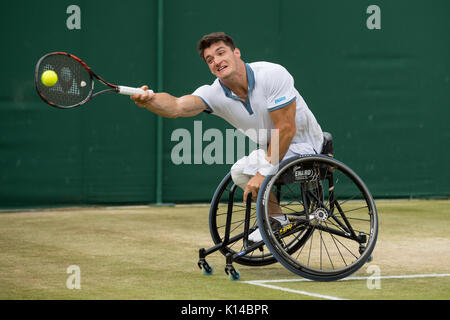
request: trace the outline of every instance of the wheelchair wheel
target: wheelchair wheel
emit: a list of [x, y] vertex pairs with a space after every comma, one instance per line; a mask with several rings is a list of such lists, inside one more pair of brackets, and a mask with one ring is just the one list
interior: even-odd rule
[[[243, 202], [243, 190], [233, 183], [230, 172], [224, 178], [217, 188], [212, 200], [210, 209], [209, 222], [211, 236], [215, 244], [226, 242], [220, 250], [223, 255], [239, 253], [244, 249], [244, 243], [243, 238], [245, 222], [245, 216], [246, 206]], [[240, 264], [250, 266], [261, 266], [271, 264], [277, 262], [271, 253], [263, 243], [260, 248], [246, 255], [239, 257], [234, 261]], [[250, 213], [249, 234], [257, 228], [256, 209], [256, 205], [253, 201]], [[228, 236], [229, 241], [226, 241], [226, 224], [229, 211], [231, 214], [230, 232]]]
[[[331, 281], [341, 279], [355, 272], [370, 258], [376, 242], [378, 231], [378, 219], [375, 203], [366, 185], [349, 167], [333, 158], [323, 155], [309, 155], [290, 158], [282, 162], [274, 175], [266, 177], [258, 193], [257, 206], [257, 220], [265, 244], [276, 259], [289, 270], [298, 275], [316, 281]], [[280, 230], [271, 230], [269, 219], [269, 204], [275, 202], [288, 217], [291, 223]]]

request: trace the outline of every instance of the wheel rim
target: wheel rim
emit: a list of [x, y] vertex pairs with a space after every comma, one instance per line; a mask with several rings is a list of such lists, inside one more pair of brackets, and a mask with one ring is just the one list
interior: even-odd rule
[[[376, 241], [378, 230], [378, 224], [376, 208], [373, 199], [364, 183], [352, 170], [342, 163], [330, 157], [317, 155], [290, 159], [280, 165], [280, 169], [274, 176], [266, 178], [261, 188], [258, 199], [258, 223], [262, 229], [262, 236], [269, 249], [280, 263], [296, 274], [315, 280], [334, 280], [345, 277], [359, 269], [370, 256]], [[291, 228], [280, 232], [271, 230], [268, 223], [269, 219], [268, 207], [270, 191], [274, 192], [277, 184], [281, 184], [281, 194], [280, 199], [283, 212], [290, 217]], [[296, 248], [292, 249], [295, 244]]]

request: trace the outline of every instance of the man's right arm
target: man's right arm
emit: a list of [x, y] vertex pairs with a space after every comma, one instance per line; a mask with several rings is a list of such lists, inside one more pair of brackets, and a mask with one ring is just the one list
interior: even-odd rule
[[[146, 94], [138, 94], [130, 97], [139, 107], [148, 109], [156, 114], [167, 118], [186, 117], [192, 117], [207, 109], [206, 105], [201, 98], [191, 95], [186, 95], [178, 98], [166, 93], [151, 93], [147, 92]], [[148, 86], [144, 86], [140, 88], [148, 91]]]

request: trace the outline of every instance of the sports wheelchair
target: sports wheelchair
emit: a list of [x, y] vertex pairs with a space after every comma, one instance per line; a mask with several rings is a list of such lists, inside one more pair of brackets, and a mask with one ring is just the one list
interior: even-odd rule
[[[208, 249], [200, 248], [198, 266], [206, 274], [211, 274], [213, 269], [206, 260], [206, 256], [219, 250], [226, 258], [225, 272], [233, 280], [240, 279], [240, 273], [234, 268], [233, 263], [249, 266], [263, 266], [278, 262], [292, 272], [307, 279], [318, 281], [332, 281], [342, 279], [355, 272], [370, 260], [378, 236], [378, 217], [375, 202], [368, 188], [357, 174], [343, 163], [333, 158], [333, 145], [331, 133], [325, 132], [322, 154], [306, 155], [292, 157], [281, 162], [275, 174], [266, 176], [259, 190], [256, 202], [252, 202], [251, 196], [243, 203], [243, 190], [233, 183], [230, 173], [225, 176], [217, 188], [211, 202], [209, 217], [209, 226], [214, 246]], [[269, 205], [272, 202], [281, 207], [290, 222], [286, 226], [274, 230], [269, 219]], [[257, 243], [250, 242], [247, 236], [259, 227], [263, 240]]]

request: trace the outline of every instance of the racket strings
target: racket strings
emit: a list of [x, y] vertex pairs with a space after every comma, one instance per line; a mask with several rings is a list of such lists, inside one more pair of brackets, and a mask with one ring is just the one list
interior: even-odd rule
[[[52, 54], [43, 59], [38, 67], [36, 83], [38, 91], [43, 98], [52, 104], [61, 107], [66, 107], [66, 108], [78, 105], [86, 101], [90, 96], [92, 89], [92, 80], [89, 72], [80, 62], [69, 56], [62, 54]], [[42, 74], [48, 70], [54, 71], [57, 75], [57, 82], [52, 86], [47, 86], [42, 83], [41, 78]]]

